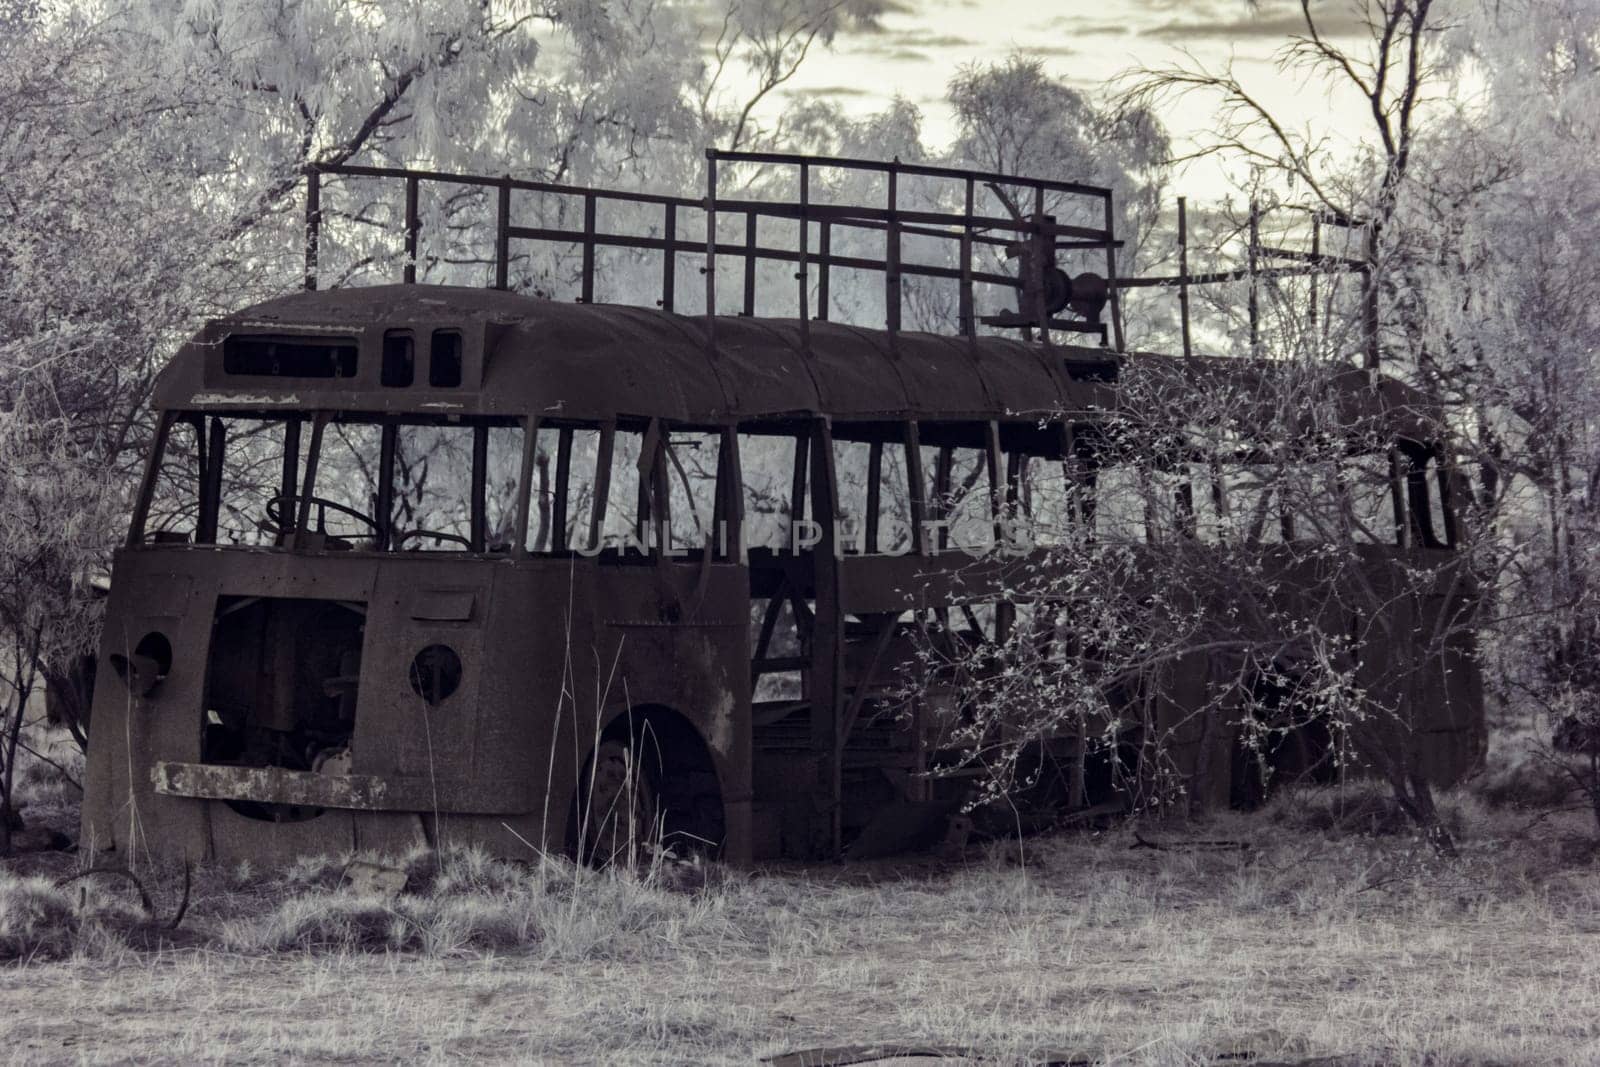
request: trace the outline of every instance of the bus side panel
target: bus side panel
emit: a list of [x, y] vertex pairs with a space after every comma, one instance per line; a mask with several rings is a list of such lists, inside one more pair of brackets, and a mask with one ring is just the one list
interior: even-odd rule
[[[746, 568], [726, 564], [664, 563], [651, 566], [596, 567], [574, 598], [590, 614], [572, 627], [573, 686], [577, 695], [570, 734], [556, 747], [558, 769], [569, 771], [591, 751], [599, 732], [617, 718], [663, 708], [683, 717], [702, 741], [715, 769], [723, 807], [726, 835], [725, 856], [737, 862], [748, 859], [750, 804], [749, 578]], [[557, 631], [550, 638], [558, 648], [565, 636]]]
[[[81, 820], [83, 846], [92, 851], [151, 847], [200, 858], [207, 854], [208, 833], [201, 813], [155, 793], [148, 770], [169, 751], [193, 760], [198, 755], [200, 723], [183, 712], [201, 705], [209, 636], [210, 590], [169, 559], [141, 553], [119, 552], [114, 560], [114, 575], [98, 654], [104, 668], [97, 672]], [[130, 658], [149, 634], [160, 634], [169, 641], [173, 657], [167, 677], [147, 691], [138, 694], [115, 665], [118, 657]]]

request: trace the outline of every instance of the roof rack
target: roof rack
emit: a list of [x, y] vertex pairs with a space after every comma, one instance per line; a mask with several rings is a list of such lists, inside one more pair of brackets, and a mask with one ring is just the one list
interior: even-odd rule
[[[728, 294], [718, 292], [719, 258], [742, 264], [736, 313], [752, 317], [763, 306], [759, 266], [763, 261], [794, 264], [794, 314], [807, 341], [810, 320], [828, 320], [836, 272], [850, 270], [881, 274], [884, 329], [895, 335], [902, 327], [902, 289], [906, 277], [942, 279], [956, 284], [958, 333], [975, 337], [981, 325], [1049, 343], [1052, 331], [1091, 335], [1121, 351], [1123, 343], [1111, 189], [1083, 184], [910, 163], [710, 149], [706, 151], [706, 195], [703, 200], [497, 177], [358, 165], [313, 165], [306, 170], [305, 288], [317, 289], [324, 214], [322, 197], [324, 177], [372, 178], [404, 183], [402, 282], [415, 284], [421, 221], [419, 198], [425, 184], [495, 192], [493, 288], [510, 288], [513, 242], [530, 241], [574, 245], [581, 250], [578, 301], [595, 302], [597, 249], [618, 248], [657, 252], [661, 260], [659, 307], [672, 312], [678, 297], [677, 260], [680, 255], [703, 255], [707, 336], [715, 346], [715, 320]], [[513, 192], [579, 198], [582, 208], [582, 229], [518, 225], [512, 214]], [[598, 208], [615, 202], [659, 208], [660, 235], [606, 232], [597, 223]], [[724, 197], [718, 186], [730, 169], [756, 167], [762, 184], [794, 194], [750, 199]], [[983, 285], [1015, 291], [1017, 310], [980, 317], [974, 290]], [[1056, 263], [1061, 254], [1102, 253], [1105, 273], [1068, 276]], [[815, 196], [831, 177], [831, 187], [879, 187], [838, 201]], [[702, 215], [704, 238], [680, 236], [685, 215]], [[862, 234], [882, 235], [882, 253], [874, 256], [859, 247]], [[763, 220], [780, 220], [792, 239], [773, 241]], [[742, 240], [724, 238], [725, 222], [743, 219]], [[918, 249], [942, 248], [935, 257], [908, 255], [908, 242]], [[979, 195], [1001, 207], [1003, 214], [979, 210]], [[1015, 275], [998, 268], [1000, 255], [1016, 262]], [[1110, 307], [1110, 338], [1101, 314]], [[1079, 222], [1056, 222], [1064, 210]]]

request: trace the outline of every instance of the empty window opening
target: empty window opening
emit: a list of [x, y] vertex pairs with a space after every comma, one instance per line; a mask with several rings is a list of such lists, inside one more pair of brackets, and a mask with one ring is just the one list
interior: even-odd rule
[[667, 483], [670, 546], [675, 551], [698, 551], [710, 547], [715, 555], [721, 555], [730, 535], [726, 528], [718, 530], [718, 524], [728, 518], [717, 505], [717, 495], [721, 448], [721, 435], [715, 432], [673, 431], [665, 435], [663, 456], [668, 468], [663, 472]]
[[194, 539], [199, 526], [203, 490], [202, 486], [204, 442], [195, 421], [186, 419], [172, 423], [168, 433], [144, 531], [145, 543], [187, 543]]
[[391, 331], [385, 335], [381, 373], [381, 383], [383, 387], [402, 388], [411, 386], [414, 380], [415, 366], [414, 338], [409, 331]]
[[280, 544], [295, 519], [294, 501], [302, 483], [305, 454], [303, 426], [298, 420], [231, 418], [225, 422], [218, 486], [216, 543], [251, 546]]
[[926, 520], [934, 524], [933, 548], [936, 552], [956, 549], [981, 553], [994, 544], [995, 535], [991, 482], [987, 450], [980, 447], [925, 445], [921, 449], [925, 483], [929, 497]]
[[1388, 457], [1380, 454], [1365, 454], [1351, 457], [1338, 467], [1336, 488], [1341, 528], [1348, 531], [1348, 537], [1358, 543], [1393, 545], [1397, 542], [1397, 517], [1393, 478]]
[[454, 388], [461, 386], [463, 374], [463, 347], [461, 334], [457, 331], [440, 330], [433, 333], [430, 353], [429, 384], [435, 388]]
[[[368, 423], [330, 423], [324, 428], [310, 505], [306, 510], [308, 532], [324, 535], [326, 548], [373, 550], [380, 526], [378, 519], [378, 488], [380, 481], [381, 427]], [[298, 521], [297, 510], [293, 510], [289, 521]]]
[[[753, 434], [741, 433], [738, 438], [743, 497], [744, 529], [748, 547], [752, 550], [779, 552], [790, 547], [793, 536], [793, 513], [795, 506], [795, 467], [798, 448], [798, 438], [792, 434]], [[799, 510], [804, 513], [804, 472], [801, 472]]]
[[472, 548], [472, 481], [475, 429], [460, 425], [402, 425], [397, 435], [394, 469], [394, 532], [390, 542], [395, 549], [405, 551], [463, 551]]
[[353, 337], [317, 338], [310, 337], [231, 335], [224, 340], [223, 360], [225, 374], [245, 376], [312, 378], [348, 378], [356, 376], [359, 346]]
[[1144, 541], [1151, 509], [1151, 485], [1148, 472], [1132, 464], [1116, 463], [1098, 467], [1092, 473], [1093, 531], [1100, 541], [1130, 543]]
[[603, 433], [595, 428], [542, 424], [538, 431], [531, 493], [533, 511], [528, 532], [528, 550], [541, 553], [588, 549], [598, 532], [594, 527], [597, 517], [597, 494], [600, 490], [598, 475]]

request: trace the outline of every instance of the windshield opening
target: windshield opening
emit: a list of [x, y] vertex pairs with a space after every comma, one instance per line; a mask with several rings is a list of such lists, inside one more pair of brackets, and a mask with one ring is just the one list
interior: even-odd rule
[[450, 421], [420, 417], [292, 413], [176, 416], [160, 459], [142, 539], [148, 543], [195, 543], [255, 547], [282, 547], [298, 536], [332, 550], [509, 552], [515, 539], [523, 427], [509, 418]]

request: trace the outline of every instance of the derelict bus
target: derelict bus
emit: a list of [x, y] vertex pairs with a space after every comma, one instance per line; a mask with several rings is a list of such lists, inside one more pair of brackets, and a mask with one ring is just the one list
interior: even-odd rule
[[[116, 557], [94, 703], [82, 831], [86, 847], [232, 860], [468, 841], [514, 856], [533, 848], [603, 855], [656, 835], [736, 861], [832, 855], [860, 840], [926, 841], [960, 795], [925, 773], [940, 757], [938, 701], [894, 698], [918, 617], [999, 595], [950, 530], [994, 525], [1019, 478], [1065, 469], [1130, 358], [1122, 349], [1109, 191], [1076, 184], [890, 163], [711, 152], [709, 198], [690, 200], [423, 172], [340, 167], [308, 175], [308, 289], [211, 321], [161, 373], [154, 400], [159, 422], [127, 541]], [[404, 192], [404, 283], [318, 290], [315, 282], [325, 180], [385, 181]], [[473, 192], [494, 205], [493, 289], [415, 284], [422, 193], [434, 187]], [[1428, 708], [1431, 777], [1448, 782], [1471, 766], [1481, 743], [1482, 694], [1467, 656]], [[1429, 527], [1447, 483], [1415, 476], [1393, 494], [1388, 557], [1452, 551], [1454, 522]], [[563, 303], [511, 291], [511, 249], [526, 241], [567, 242], [581, 258], [581, 300]], [[617, 247], [661, 253], [655, 309], [595, 302], [596, 261]], [[901, 329], [903, 278], [948, 282], [956, 328], [945, 335]], [[1399, 382], [1373, 387], [1352, 367], [1351, 403], [1395, 420], [1393, 442], [1426, 453]], [[718, 194], [717, 165], [789, 167], [793, 197], [741, 202]], [[829, 291], [864, 273], [881, 276], [882, 328], [828, 322]], [[581, 229], [517, 226], [512, 194], [569, 195], [583, 208]], [[757, 268], [776, 266], [798, 279], [795, 318], [758, 317]], [[875, 204], [821, 202], [819, 176], [827, 169], [878, 182]], [[1017, 311], [983, 320], [1022, 339], [981, 331], [973, 293], [984, 284], [1022, 293]], [[663, 219], [648, 237], [607, 232], [596, 214], [620, 203]], [[959, 210], [907, 207], [906, 187], [917, 182], [953, 182]], [[705, 271], [705, 314], [677, 314], [682, 295], [685, 261]], [[1030, 211], [988, 217], [975, 210], [975, 192], [1002, 186]], [[1104, 256], [1105, 272], [1071, 278], [1053, 266], [1057, 249]], [[984, 268], [978, 253], [1022, 242], [1023, 279]], [[1065, 197], [1087, 202], [1105, 223], [1057, 223], [1043, 207]], [[943, 266], [914, 262], [904, 249], [938, 239], [960, 248]], [[1071, 783], [1074, 805], [1103, 802], [1112, 776]], [[1178, 767], [1198, 764], [1215, 735], [1171, 746]], [[730, 265], [744, 307], [719, 315]], [[873, 233], [880, 254], [860, 255], [846, 232]], [[704, 239], [679, 236], [693, 214], [705, 214]], [[1227, 776], [1201, 789], [1226, 804]]]

